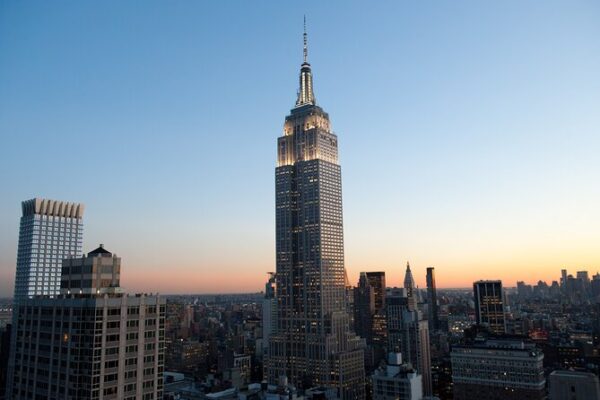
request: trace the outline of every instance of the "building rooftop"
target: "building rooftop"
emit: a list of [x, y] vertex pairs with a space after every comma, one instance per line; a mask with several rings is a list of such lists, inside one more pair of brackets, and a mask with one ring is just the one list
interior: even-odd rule
[[112, 256], [112, 253], [104, 249], [104, 245], [100, 243], [99, 247], [92, 251], [88, 253], [88, 257], [97, 256]]

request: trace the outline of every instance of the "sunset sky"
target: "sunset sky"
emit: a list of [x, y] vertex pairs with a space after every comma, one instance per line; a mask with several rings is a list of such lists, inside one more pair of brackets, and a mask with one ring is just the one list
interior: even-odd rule
[[1, 2], [0, 12], [0, 296], [12, 296], [21, 201], [37, 197], [85, 203], [84, 251], [90, 251], [100, 243], [123, 258], [122, 284], [126, 290], [171, 293], [245, 292], [262, 290], [268, 271], [274, 271], [274, 175], [277, 136], [281, 135], [284, 118], [294, 104], [302, 55], [302, 17], [308, 16], [309, 51], [317, 101], [328, 113], [339, 140], [343, 182], [346, 268], [354, 285], [360, 271], [385, 270], [389, 286], [401, 285], [406, 261], [410, 261], [418, 286], [425, 286], [425, 267], [435, 266], [438, 287], [465, 287], [480, 279], [502, 279], [507, 287], [518, 281], [558, 280], [560, 269], [600, 271], [600, 1], [516, 1], [363, 2], [105, 1]]

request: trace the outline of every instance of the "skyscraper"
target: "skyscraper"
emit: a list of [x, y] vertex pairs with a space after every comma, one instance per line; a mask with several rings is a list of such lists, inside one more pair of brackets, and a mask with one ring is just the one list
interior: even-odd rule
[[162, 399], [163, 386], [164, 350], [165, 299], [158, 296], [141, 294], [133, 296], [124, 295], [119, 287], [121, 259], [100, 246], [86, 256], [66, 259], [62, 268], [61, 295], [52, 297], [47, 295], [22, 300], [16, 309], [15, 338], [11, 352], [12, 375], [9, 381], [8, 398], [15, 400], [24, 399], [123, 399], [128, 400], [149, 399]]
[[434, 331], [440, 329], [439, 322], [438, 308], [437, 299], [437, 292], [436, 287], [434, 266], [427, 269], [426, 281], [427, 285], [428, 303], [429, 319], [428, 317], [429, 325], [429, 330]]
[[410, 267], [409, 263], [407, 262], [404, 281], [404, 287], [406, 290], [407, 297], [409, 310], [413, 311], [417, 309], [417, 302], [415, 290], [415, 283]]
[[373, 289], [375, 297], [375, 312], [380, 313], [385, 311], [386, 285], [385, 272], [381, 271], [375, 272], [366, 272], [366, 277], [369, 284]]
[[421, 312], [416, 307], [414, 280], [409, 266], [407, 263], [404, 285], [404, 291], [395, 290], [386, 298], [388, 338], [388, 350], [392, 352], [400, 352], [404, 360], [412, 365], [422, 377], [423, 392], [424, 396], [432, 396], [431, 359], [428, 324], [427, 320], [423, 319]]
[[84, 208], [83, 204], [35, 198], [30, 200], [22, 202], [22, 216], [20, 222], [20, 227], [15, 284], [15, 302], [35, 296], [42, 295], [57, 296], [60, 291], [60, 281], [62, 260], [68, 257], [81, 254], [83, 227], [82, 220]]
[[278, 158], [276, 172], [276, 276], [277, 298], [277, 331], [271, 336], [267, 367], [268, 382], [275, 384], [281, 376], [287, 376], [290, 382], [303, 389], [313, 386], [336, 387], [340, 399], [362, 399], [364, 395], [364, 366], [363, 353], [364, 341], [352, 332], [346, 305], [341, 182], [341, 170], [338, 161], [338, 139], [331, 129], [328, 115], [315, 101], [311, 67], [307, 59], [306, 30], [304, 36], [304, 59], [300, 71], [300, 88], [295, 106], [285, 120], [283, 134], [278, 140]]
[[354, 290], [354, 325], [356, 334], [365, 339], [370, 346], [372, 344], [373, 336], [373, 316], [375, 313], [375, 292], [372, 286], [370, 285], [364, 272], [361, 272], [358, 285]]
[[265, 350], [268, 348], [268, 345], [271, 334], [276, 331], [277, 313], [277, 305], [275, 295], [276, 294], [274, 285], [275, 283], [275, 273], [269, 273], [269, 278], [265, 286], [265, 295], [262, 304], [262, 337]]
[[375, 303], [375, 313], [372, 318], [372, 337], [371, 350], [373, 354], [373, 365], [377, 367], [386, 355], [387, 340], [387, 336], [386, 303], [386, 281], [385, 272], [381, 271], [377, 271], [375, 272], [366, 272], [366, 277], [368, 282], [374, 291]]
[[506, 328], [504, 302], [504, 296], [502, 288], [502, 282], [499, 280], [487, 280], [485, 281], [478, 281], [473, 284], [476, 321], [479, 324], [488, 326], [493, 333], [500, 334], [505, 334]]

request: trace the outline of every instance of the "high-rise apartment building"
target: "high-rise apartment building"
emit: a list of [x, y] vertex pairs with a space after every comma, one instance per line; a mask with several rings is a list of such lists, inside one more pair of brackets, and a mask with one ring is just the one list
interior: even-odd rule
[[14, 296], [15, 304], [24, 299], [40, 295], [57, 296], [60, 291], [60, 281], [62, 260], [66, 258], [81, 254], [82, 248], [83, 225], [82, 220], [84, 209], [83, 204], [71, 203], [37, 198], [22, 202], [22, 216], [20, 222], [20, 226]]
[[266, 375], [271, 384], [276, 384], [280, 377], [286, 376], [291, 383], [302, 389], [318, 386], [334, 388], [341, 399], [364, 399], [364, 362], [363, 355], [364, 341], [352, 332], [347, 306], [344, 259], [341, 170], [338, 160], [338, 137], [332, 132], [328, 114], [316, 104], [313, 88], [311, 67], [307, 60], [306, 33], [304, 33], [304, 59], [300, 71], [300, 87], [296, 104], [285, 120], [283, 135], [278, 140], [278, 158], [276, 172], [276, 251], [277, 331], [271, 335]]
[[546, 396], [546, 381], [544, 375], [543, 360], [544, 354], [533, 345], [522, 340], [508, 339], [490, 339], [453, 347], [451, 353], [451, 359], [454, 400], [544, 400]]
[[64, 260], [62, 270], [62, 294], [58, 296], [43, 296], [22, 300], [15, 310], [15, 338], [11, 355], [12, 375], [9, 381], [8, 398], [15, 400], [26, 399], [112, 399], [141, 400], [162, 399], [163, 386], [165, 299], [154, 295], [124, 295], [119, 287], [120, 271], [120, 259], [101, 247], [86, 256]]
[[499, 280], [484, 280], [473, 283], [476, 323], [489, 327], [490, 331], [497, 334], [502, 334], [506, 333], [506, 326], [504, 302], [504, 295], [502, 287], [502, 282]]
[[434, 267], [428, 267], [427, 270], [426, 280], [427, 288], [428, 312], [429, 329], [431, 333], [432, 332], [440, 329], [438, 309], [436, 284], [435, 277], [435, 272]]

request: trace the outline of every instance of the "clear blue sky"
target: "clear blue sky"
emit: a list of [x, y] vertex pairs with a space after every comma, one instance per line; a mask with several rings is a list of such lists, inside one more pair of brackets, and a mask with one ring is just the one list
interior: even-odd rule
[[12, 295], [21, 200], [36, 196], [86, 203], [84, 244], [86, 251], [101, 243], [122, 257], [126, 289], [171, 292], [257, 291], [274, 265], [274, 174], [276, 143], [286, 114], [294, 104], [301, 53], [302, 15], [308, 15], [309, 58], [313, 66], [317, 102], [329, 112], [339, 138], [343, 178], [347, 268], [354, 283], [359, 270], [386, 269], [390, 284], [399, 284], [406, 259], [413, 263], [417, 282], [423, 286], [425, 266], [436, 265], [439, 286], [466, 286], [476, 278], [503, 278], [509, 286], [517, 280], [557, 279], [560, 268], [600, 270], [600, 3], [596, 1], [516, 1], [492, 2], [470, 1], [410, 2], [289, 2], [3, 1], [0, 10], [0, 295]]

